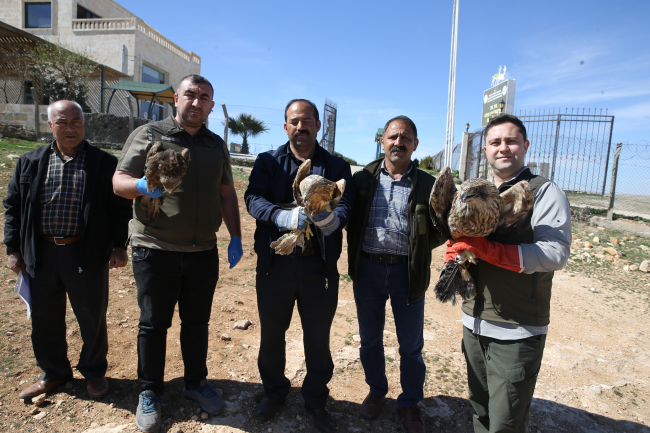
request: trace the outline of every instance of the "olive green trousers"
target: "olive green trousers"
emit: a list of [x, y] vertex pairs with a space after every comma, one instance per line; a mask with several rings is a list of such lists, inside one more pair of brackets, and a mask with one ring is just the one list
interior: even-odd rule
[[473, 420], [475, 433], [525, 433], [529, 420], [529, 413], [538, 374], [540, 370], [545, 343], [546, 335], [540, 335], [519, 340], [500, 340], [475, 334], [464, 326], [462, 348], [467, 364], [469, 399], [476, 413]]

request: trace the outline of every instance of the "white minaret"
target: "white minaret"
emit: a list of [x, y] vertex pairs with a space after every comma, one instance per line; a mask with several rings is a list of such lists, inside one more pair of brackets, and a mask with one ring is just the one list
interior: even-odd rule
[[447, 115], [445, 150], [444, 166], [448, 166], [453, 169], [452, 165], [453, 155], [454, 124], [455, 116], [455, 101], [456, 79], [457, 58], [458, 36], [458, 22], [459, 0], [454, 0], [452, 20], [451, 57], [450, 64], [450, 72], [448, 98]]

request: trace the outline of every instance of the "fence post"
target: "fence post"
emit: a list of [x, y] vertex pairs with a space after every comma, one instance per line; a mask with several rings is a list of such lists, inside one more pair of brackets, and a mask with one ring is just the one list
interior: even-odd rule
[[34, 126], [35, 140], [37, 140], [40, 134], [40, 123], [39, 102], [39, 98], [36, 92], [37, 92], [35, 87], [31, 87], [32, 98], [34, 105]]
[[617, 145], [614, 157], [612, 172], [611, 190], [609, 207], [607, 213], [607, 219], [610, 223], [613, 220], [615, 196], [615, 192], [617, 176], [618, 164], [620, 155], [622, 148], [622, 143], [617, 143]]
[[134, 113], [132, 97], [128, 95], [127, 99], [129, 107], [129, 126], [128, 124], [129, 130], [129, 134], [133, 133], [134, 127]]
[[[224, 143], [225, 141], [227, 148], [228, 146], [228, 119], [229, 119], [227, 111], [226, 105], [225, 102], [222, 106], [223, 111], [225, 119], [224, 124]], [[228, 148], [229, 152], [230, 151], [232, 149]]]
[[469, 138], [470, 132], [463, 132], [461, 148], [459, 162], [459, 179], [464, 182], [467, 178], [467, 162], [468, 150]]

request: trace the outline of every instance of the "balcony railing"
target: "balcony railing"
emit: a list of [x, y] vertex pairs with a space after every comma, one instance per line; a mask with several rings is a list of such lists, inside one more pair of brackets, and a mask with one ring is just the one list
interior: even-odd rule
[[135, 30], [137, 18], [133, 17], [129, 18], [116, 18], [84, 19], [72, 19], [72, 30], [75, 31], [121, 30]]
[[188, 52], [179, 47], [143, 21], [135, 17], [128, 18], [110, 18], [88, 19], [72, 19], [72, 31], [104, 31], [127, 30], [137, 31], [148, 37], [174, 53], [188, 62], [200, 64], [201, 58], [193, 52]]

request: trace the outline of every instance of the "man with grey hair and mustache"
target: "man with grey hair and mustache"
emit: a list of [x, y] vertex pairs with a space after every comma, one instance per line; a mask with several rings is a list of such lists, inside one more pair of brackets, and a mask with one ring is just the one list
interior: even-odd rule
[[434, 177], [416, 168], [411, 161], [411, 156], [418, 146], [417, 129], [413, 121], [405, 116], [396, 116], [386, 123], [381, 141], [385, 156], [372, 162], [354, 174], [353, 178], [357, 194], [347, 229], [349, 274], [353, 281], [353, 288], [357, 309], [361, 342], [360, 357], [370, 391], [361, 406], [360, 417], [370, 420], [378, 417], [388, 389], [386, 374], [383, 341], [386, 301], [390, 299], [399, 343], [401, 394], [397, 397], [398, 412], [408, 433], [425, 433], [425, 425], [418, 403], [422, 400], [426, 368], [422, 357], [424, 314], [424, 296], [430, 281], [431, 250], [446, 241], [433, 225], [429, 215], [429, 195], [435, 181]]
[[32, 322], [32, 344], [37, 365], [43, 370], [41, 379], [20, 393], [19, 398], [27, 400], [50, 391], [72, 379], [73, 375], [67, 352], [65, 315], [67, 295], [78, 322], [83, 343], [77, 369], [87, 380], [87, 392], [92, 397], [102, 397], [109, 391], [106, 378], [108, 343], [107, 339], [106, 316], [108, 301], [108, 269], [125, 266], [127, 262], [126, 248], [131, 207], [130, 201], [114, 195], [111, 180], [117, 164], [115, 157], [89, 144], [84, 138], [84, 118], [81, 106], [74, 101], [60, 100], [48, 106], [48, 125], [54, 137], [53, 142], [20, 156], [3, 202], [6, 209], [6, 219], [4, 231], [8, 257], [7, 267], [30, 280]]

